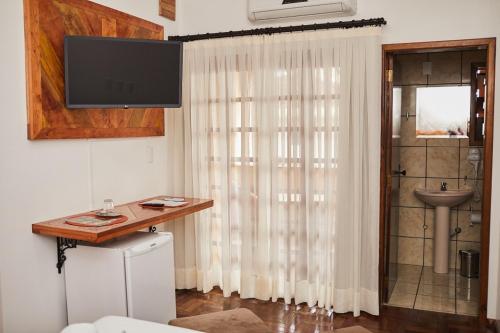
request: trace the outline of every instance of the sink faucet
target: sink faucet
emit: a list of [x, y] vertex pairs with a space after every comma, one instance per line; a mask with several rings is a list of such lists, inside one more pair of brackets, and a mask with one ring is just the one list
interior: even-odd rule
[[447, 188], [448, 184], [446, 182], [442, 181], [441, 184], [440, 188], [442, 192], [443, 191], [447, 191]]

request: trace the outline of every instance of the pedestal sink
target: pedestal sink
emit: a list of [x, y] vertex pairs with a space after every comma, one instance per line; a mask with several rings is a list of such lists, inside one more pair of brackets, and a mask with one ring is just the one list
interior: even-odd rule
[[435, 207], [434, 240], [433, 249], [434, 273], [448, 273], [449, 265], [449, 249], [450, 227], [450, 208], [461, 204], [473, 197], [473, 191], [461, 190], [444, 190], [446, 191], [417, 189], [414, 192], [417, 198], [426, 203]]

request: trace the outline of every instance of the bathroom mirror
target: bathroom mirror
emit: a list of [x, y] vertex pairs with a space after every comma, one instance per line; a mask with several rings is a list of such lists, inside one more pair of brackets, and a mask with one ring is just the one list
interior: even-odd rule
[[471, 87], [467, 85], [461, 86], [444, 86], [420, 87], [416, 89], [416, 134], [418, 138], [468, 138], [468, 126], [470, 114], [471, 96]]
[[399, 139], [400, 137], [402, 106], [402, 88], [400, 87], [394, 87], [393, 90], [393, 136], [392, 134], [393, 139]]

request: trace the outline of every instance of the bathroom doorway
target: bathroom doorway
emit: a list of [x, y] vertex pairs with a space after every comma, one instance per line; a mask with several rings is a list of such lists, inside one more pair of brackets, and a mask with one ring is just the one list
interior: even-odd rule
[[383, 45], [382, 147], [381, 155], [380, 266], [380, 298], [382, 307], [399, 307], [479, 317], [482, 323], [486, 323], [491, 195], [495, 69], [495, 39], [467, 40], [396, 44]]

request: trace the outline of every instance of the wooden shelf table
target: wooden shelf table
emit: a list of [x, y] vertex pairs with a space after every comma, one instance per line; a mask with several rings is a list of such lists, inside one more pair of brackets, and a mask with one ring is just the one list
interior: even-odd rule
[[147, 228], [151, 231], [156, 231], [156, 225], [192, 214], [209, 208], [213, 206], [213, 200], [208, 199], [184, 198], [189, 203], [183, 207], [167, 208], [144, 208], [138, 203], [153, 199], [165, 198], [165, 196], [160, 196], [120, 205], [115, 207], [116, 210], [129, 218], [126, 222], [114, 225], [99, 227], [82, 227], [70, 225], [64, 222], [70, 216], [32, 224], [32, 232], [37, 234], [49, 236], [57, 238], [57, 250], [58, 258], [57, 267], [60, 274], [66, 258], [64, 254], [66, 249], [72, 248], [76, 247], [78, 241], [83, 241], [88, 243], [97, 244]]

